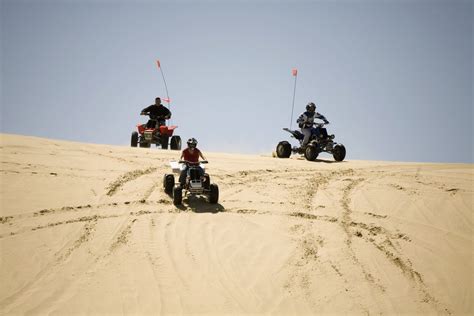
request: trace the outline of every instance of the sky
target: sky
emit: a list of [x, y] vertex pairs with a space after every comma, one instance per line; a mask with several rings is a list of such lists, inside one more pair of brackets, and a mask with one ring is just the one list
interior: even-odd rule
[[[155, 60], [160, 60], [171, 100], [172, 124], [178, 125], [176, 132], [184, 140], [195, 137], [204, 153], [208, 151], [255, 154], [270, 154], [280, 140], [291, 140], [293, 145], [298, 144], [282, 128], [297, 127], [295, 121], [309, 102], [315, 102], [318, 112], [326, 116], [330, 123], [328, 130], [348, 150], [346, 159], [432, 162], [473, 162], [473, 1], [454, 0], [308, 1], [130, 1], [88, 0], [39, 1], [1, 0], [1, 24], [1, 132], [93, 143], [129, 146], [131, 132], [146, 119], [138, 113], [153, 102], [156, 96], [166, 97], [165, 86]], [[291, 122], [294, 79], [291, 68], [298, 68], [298, 73], [293, 118]]]

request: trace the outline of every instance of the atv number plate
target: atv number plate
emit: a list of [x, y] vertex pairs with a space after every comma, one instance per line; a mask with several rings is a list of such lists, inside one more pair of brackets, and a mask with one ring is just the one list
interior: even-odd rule
[[145, 140], [151, 140], [152, 138], [152, 132], [145, 132], [144, 134]]

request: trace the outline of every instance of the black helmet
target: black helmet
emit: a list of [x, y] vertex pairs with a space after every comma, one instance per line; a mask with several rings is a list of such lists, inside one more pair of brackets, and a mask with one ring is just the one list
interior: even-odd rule
[[195, 138], [191, 138], [189, 139], [188, 139], [187, 143], [188, 147], [192, 148], [196, 148], [198, 142], [197, 141]]
[[306, 106], [306, 110], [311, 112], [315, 112], [316, 108], [316, 105], [312, 102], [308, 103]]

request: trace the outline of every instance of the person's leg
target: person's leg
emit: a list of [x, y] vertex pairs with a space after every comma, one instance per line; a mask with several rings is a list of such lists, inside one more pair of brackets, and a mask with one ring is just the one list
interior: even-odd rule
[[320, 130], [321, 134], [325, 140], [328, 136], [327, 129], [325, 128], [321, 128]]
[[179, 179], [179, 182], [182, 188], [185, 184], [187, 175], [188, 168], [186, 166], [181, 172]]
[[302, 145], [303, 147], [307, 145], [309, 141], [311, 134], [311, 128], [302, 128], [301, 130], [304, 136]]
[[312, 132], [316, 137], [319, 140], [321, 137], [321, 129], [318, 127], [314, 128], [312, 128]]

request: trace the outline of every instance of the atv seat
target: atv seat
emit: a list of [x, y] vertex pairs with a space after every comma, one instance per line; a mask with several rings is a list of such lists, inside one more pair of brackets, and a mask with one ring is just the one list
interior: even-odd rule
[[294, 130], [296, 131], [292, 131], [294, 132], [292, 133], [295, 138], [299, 140], [304, 138], [304, 136], [300, 131]]
[[304, 138], [304, 135], [300, 132], [296, 130], [291, 130], [287, 128], [284, 128], [282, 129], [292, 134], [292, 136], [296, 138], [298, 140], [300, 140]]

